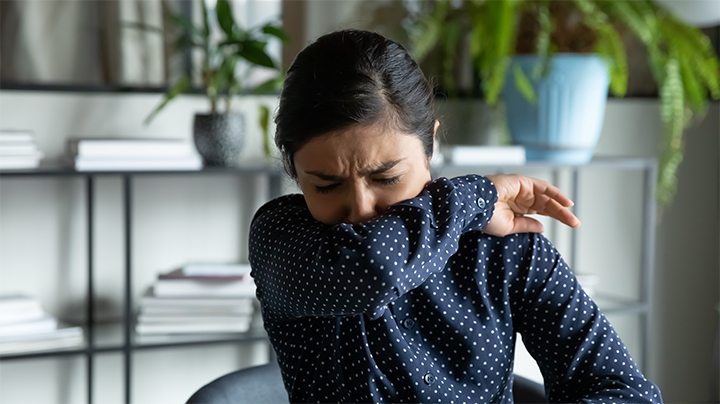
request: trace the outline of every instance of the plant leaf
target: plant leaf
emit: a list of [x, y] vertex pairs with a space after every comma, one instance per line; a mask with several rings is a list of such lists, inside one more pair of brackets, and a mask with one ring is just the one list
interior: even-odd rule
[[160, 105], [157, 106], [145, 120], [144, 123], [145, 125], [149, 124], [160, 111], [173, 99], [178, 95], [187, 91], [191, 83], [190, 77], [186, 76], [182, 76], [174, 85], [170, 87], [163, 100]]
[[128, 21], [126, 22], [122, 22], [121, 25], [122, 28], [128, 28], [141, 30], [151, 32], [162, 34], [164, 33], [163, 29], [158, 27], [147, 24], [141, 22], [137, 22], [133, 21], [133, 22]]
[[433, 8], [430, 13], [420, 18], [410, 27], [409, 34], [411, 40], [413, 44], [412, 48], [413, 56], [418, 62], [422, 62], [437, 44], [442, 34], [442, 27], [448, 12], [450, 4], [450, 0], [442, 0], [433, 4]]
[[517, 33], [517, 8], [520, 3], [519, 1], [507, 0], [509, 1], [487, 1], [483, 6], [487, 8], [484, 24], [488, 25], [486, 35], [488, 42], [480, 58], [479, 70], [485, 73], [483, 80], [483, 85], [487, 102], [491, 105], [495, 104], [504, 83], [507, 70], [510, 64], [510, 56], [514, 50], [515, 40]]
[[551, 35], [553, 28], [553, 21], [549, 6], [549, 0], [542, 0], [537, 5], [537, 10], [538, 20], [540, 24], [540, 30], [537, 37], [536, 52], [541, 62], [534, 68], [532, 74], [534, 79], [539, 79], [548, 75], [550, 71], [550, 53]]
[[445, 24], [445, 28], [443, 31], [443, 61], [442, 65], [443, 77], [443, 81], [449, 94], [452, 96], [456, 96], [456, 86], [454, 73], [455, 61], [458, 50], [462, 28], [460, 24], [456, 22], [449, 22]]
[[274, 26], [270, 24], [266, 24], [262, 29], [263, 33], [273, 36], [279, 39], [285, 43], [290, 42], [290, 38], [286, 32], [282, 28]]
[[258, 41], [244, 41], [240, 49], [237, 53], [237, 55], [244, 58], [251, 63], [270, 68], [275, 68], [275, 64], [265, 51], [265, 43]]
[[188, 35], [181, 35], [175, 42], [175, 46], [178, 50], [195, 47], [203, 47], [203, 44], [197, 43]]
[[530, 102], [534, 105], [537, 105], [537, 99], [534, 88], [520, 66], [516, 64], [513, 67], [513, 69], [516, 87], [521, 94]]
[[279, 92], [282, 88], [285, 78], [285, 74], [277, 77], [270, 79], [260, 84], [252, 91], [256, 94], [260, 94], [275, 93]]
[[235, 24], [232, 12], [231, 6], [227, 0], [218, 0], [216, 6], [216, 14], [218, 22], [221, 28], [229, 38], [233, 36], [233, 27]]
[[204, 37], [202, 30], [198, 28], [194, 25], [190, 19], [183, 15], [174, 13], [169, 13], [168, 17], [172, 22], [176, 26], [182, 27], [185, 31], [191, 35], [196, 35], [204, 39]]
[[270, 112], [268, 107], [261, 104], [259, 112], [259, 124], [262, 132], [263, 138], [263, 144], [264, 154], [267, 159], [272, 158], [271, 151], [269, 128]]
[[676, 189], [677, 180], [676, 175], [677, 168], [682, 160], [682, 154], [683, 142], [682, 138], [685, 121], [685, 114], [684, 93], [679, 64], [676, 55], [672, 55], [665, 67], [665, 78], [660, 88], [661, 106], [661, 117], [665, 126], [665, 146], [660, 160], [657, 196], [660, 204], [668, 204], [672, 199]]
[[204, 0], [201, 3], [202, 9], [203, 25], [202, 32], [203, 30], [203, 35], [202, 35], [204, 39], [208, 40], [210, 35], [209, 20], [209, 15], [208, 11], [207, 6]]

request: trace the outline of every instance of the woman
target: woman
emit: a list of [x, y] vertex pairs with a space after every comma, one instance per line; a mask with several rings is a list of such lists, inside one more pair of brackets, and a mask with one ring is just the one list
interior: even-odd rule
[[251, 226], [249, 254], [266, 329], [277, 354], [286, 388], [292, 402], [512, 402], [512, 369], [516, 332], [520, 335], [542, 370], [550, 401], [661, 402], [659, 390], [644, 378], [608, 322], [584, 292], [554, 247], [540, 233], [542, 225], [523, 214], [547, 214], [575, 228], [580, 223], [568, 209], [573, 203], [547, 182], [516, 176], [468, 176], [431, 180], [429, 163], [438, 126], [433, 109], [433, 92], [422, 73], [403, 47], [374, 33], [350, 30], [326, 34], [301, 52], [288, 72], [276, 120], [276, 140], [287, 170], [300, 186], [303, 195], [288, 195], [269, 202], [258, 211]]

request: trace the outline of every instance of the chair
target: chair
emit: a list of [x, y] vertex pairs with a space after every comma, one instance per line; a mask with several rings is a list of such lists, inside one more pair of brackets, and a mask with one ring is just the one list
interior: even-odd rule
[[289, 403], [288, 395], [284, 388], [279, 367], [276, 362], [264, 365], [257, 366], [236, 371], [220, 377], [201, 388], [188, 399], [187, 404], [235, 404], [252, 403], [263, 404], [265, 403]]
[[[186, 404], [232, 404], [254, 403], [258, 404], [285, 403], [289, 402], [282, 380], [279, 367], [276, 362], [265, 365], [257, 366], [232, 372], [207, 384], [190, 397]], [[516, 375], [513, 387], [513, 393], [516, 403], [547, 403], [542, 385], [533, 381]]]

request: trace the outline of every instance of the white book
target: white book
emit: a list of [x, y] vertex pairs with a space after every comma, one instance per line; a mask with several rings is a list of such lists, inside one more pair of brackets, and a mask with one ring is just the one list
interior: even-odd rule
[[69, 154], [85, 157], [140, 158], [146, 157], [148, 158], [165, 157], [182, 157], [195, 154], [195, 146], [188, 141], [175, 139], [133, 139], [125, 138], [123, 139], [72, 139], [68, 141]]
[[42, 310], [41, 304], [38, 300], [27, 295], [19, 294], [10, 294], [6, 295], [0, 295], [0, 317], [4, 314], [16, 312], [16, 311], [37, 309]]
[[21, 143], [34, 142], [34, 136], [33, 132], [29, 131], [19, 130], [0, 130], [0, 143], [12, 143], [17, 142]]
[[27, 169], [36, 168], [39, 166], [40, 162], [44, 155], [42, 152], [38, 151], [33, 155], [4, 156], [0, 156], [0, 169]]
[[217, 297], [199, 297], [161, 298], [153, 295], [150, 290], [141, 298], [139, 304], [143, 310], [158, 309], [170, 309], [175, 308], [180, 309], [215, 310], [225, 309], [226, 310], [252, 310], [255, 297], [253, 294], [252, 298], [245, 297], [239, 298]]
[[15, 336], [47, 333], [57, 329], [57, 320], [52, 317], [45, 317], [38, 320], [6, 324], [0, 325], [0, 338], [10, 336]]
[[237, 281], [228, 282], [222, 281], [201, 281], [186, 279], [173, 279], [171, 280], [159, 280], [155, 282], [153, 289], [155, 297], [242, 297], [248, 298], [256, 296], [256, 288], [253, 282]]
[[448, 145], [439, 147], [445, 164], [460, 165], [521, 165], [526, 163], [526, 157], [525, 148], [521, 146], [483, 146]]
[[0, 337], [0, 354], [14, 353], [65, 348], [83, 345], [84, 339], [82, 327], [66, 327], [56, 329], [50, 332], [28, 335]]
[[[177, 317], [186, 316], [190, 317], [195, 316], [224, 316], [247, 315], [251, 315], [255, 310], [252, 304], [235, 306], [193, 306], [190, 304], [179, 306], [140, 306], [141, 313], [151, 316], [168, 316]], [[253, 300], [245, 299], [251, 302]]]
[[39, 320], [46, 317], [45, 312], [39, 307], [35, 308], [21, 309], [17, 310], [8, 312], [0, 312], [0, 326], [7, 324], [18, 323]]
[[234, 323], [244, 321], [251, 321], [253, 315], [159, 315], [140, 313], [137, 318], [138, 323]]
[[199, 333], [239, 333], [249, 331], [251, 320], [246, 320], [229, 323], [222, 322], [192, 323], [138, 323], [135, 328], [137, 333], [142, 335], [153, 334], [176, 334]]
[[32, 143], [0, 143], [0, 156], [35, 156], [38, 151], [37, 147]]
[[240, 275], [250, 274], [251, 268], [249, 264], [232, 264], [210, 263], [190, 263], [182, 266], [182, 271], [185, 275], [194, 276], [217, 276]]
[[182, 170], [186, 171], [199, 170], [202, 168], [202, 159], [198, 154], [181, 157], [149, 158], [110, 158], [88, 157], [76, 157], [74, 161], [74, 166], [77, 171], [143, 171]]

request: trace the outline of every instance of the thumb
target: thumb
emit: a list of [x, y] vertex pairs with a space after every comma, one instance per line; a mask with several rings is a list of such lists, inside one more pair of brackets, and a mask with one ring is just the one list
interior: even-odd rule
[[544, 230], [542, 223], [535, 219], [528, 217], [523, 216], [519, 217], [516, 217], [513, 222], [513, 233], [522, 233], [529, 232], [542, 233]]

